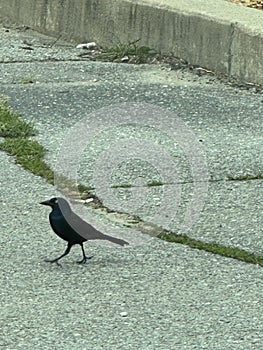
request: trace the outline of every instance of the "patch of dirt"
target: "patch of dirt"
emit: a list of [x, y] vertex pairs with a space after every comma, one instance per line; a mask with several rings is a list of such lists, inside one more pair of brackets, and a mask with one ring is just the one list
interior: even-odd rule
[[228, 1], [238, 4], [243, 5], [247, 7], [253, 8], [261, 10], [263, 10], [263, 1], [261, 0], [228, 0]]

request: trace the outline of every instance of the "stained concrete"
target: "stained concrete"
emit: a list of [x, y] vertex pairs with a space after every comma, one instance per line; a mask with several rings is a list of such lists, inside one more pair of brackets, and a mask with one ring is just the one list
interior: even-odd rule
[[78, 42], [95, 41], [101, 45], [108, 46], [114, 45], [119, 42], [126, 42], [140, 38], [140, 44], [145, 45], [164, 53], [172, 53], [192, 64], [234, 77], [241, 81], [257, 84], [263, 84], [263, 30], [262, 11], [242, 7], [224, 0], [218, 0], [211, 5], [211, 0], [180, 0], [176, 1], [170, 0], [159, 1], [155, 0], [132, 1], [118, 0], [113, 1], [99, 0], [80, 0], [76, 1], [68, 0], [63, 1], [59, 0], [23, 0], [23, 6], [19, 0], [0, 0], [0, 16], [3, 21], [9, 21], [29, 26], [47, 34]]

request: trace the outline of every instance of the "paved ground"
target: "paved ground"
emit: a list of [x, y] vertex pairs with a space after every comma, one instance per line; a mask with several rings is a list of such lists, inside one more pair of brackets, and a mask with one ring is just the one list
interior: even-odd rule
[[[95, 189], [105, 203], [114, 209], [127, 208], [146, 219], [178, 231], [187, 223], [191, 237], [240, 247], [262, 254], [262, 180], [240, 181], [229, 181], [229, 177], [244, 177], [262, 174], [262, 94], [229, 87], [204, 76], [199, 78], [185, 71], [173, 72], [166, 67], [152, 66], [131, 66], [75, 61], [78, 51], [66, 43], [58, 43], [49, 48], [42, 43], [52, 43], [53, 39], [31, 34], [2, 30], [0, 56], [1, 66], [0, 93], [7, 95], [12, 106], [25, 120], [33, 121], [39, 131], [37, 138], [48, 150], [46, 161], [54, 166], [58, 164], [61, 146], [64, 157], [70, 154], [67, 142], [69, 128], [84, 119], [87, 129], [78, 129], [79, 140], [88, 142], [95, 130], [102, 131], [102, 135], [98, 133], [78, 163], [80, 180], [88, 184], [101, 185]], [[262, 332], [262, 268], [187, 248], [180, 245], [166, 243], [153, 238], [127, 249], [115, 249], [94, 243], [85, 245], [95, 256], [85, 267], [74, 265], [80, 253], [77, 247], [63, 263], [63, 270], [42, 262], [45, 256], [55, 256], [64, 249], [64, 244], [52, 234], [47, 222], [48, 211], [38, 205], [39, 201], [53, 196], [57, 191], [43, 180], [28, 173], [13, 163], [13, 159], [1, 152], [1, 236], [2, 248], [1, 330], [0, 343], [3, 349], [52, 349], [60, 346], [66, 349], [206, 349], [260, 349], [263, 343]], [[137, 235], [132, 231], [93, 212], [93, 219], [99, 228], [128, 237]], [[125, 182], [137, 186], [109, 192], [107, 185]], [[163, 181], [166, 185], [148, 189], [146, 183], [150, 180]], [[204, 204], [204, 209], [200, 216], [188, 215], [187, 209], [201, 209]], [[23, 40], [33, 43], [32, 50], [25, 49]], [[193, 217], [197, 220], [191, 228], [189, 223]], [[193, 207], [190, 198], [196, 199]], [[96, 172], [96, 165], [102, 171]]]
[[263, 35], [262, 12], [245, 6], [239, 6], [227, 0], [175, 0], [157, 0], [131, 1], [115, 0], [114, 5], [103, 0], [96, 0], [96, 6], [89, 6], [85, 0], [79, 0], [78, 2], [53, 0], [51, 4], [44, 0], [26, 0], [17, 12], [17, 2], [13, 1], [0, 0], [0, 19], [4, 24], [9, 22], [28, 26], [45, 34], [80, 43], [94, 41], [104, 47], [110, 47], [131, 42], [140, 38], [139, 44], [163, 53], [173, 53], [174, 56], [182, 58], [190, 64], [211, 70], [219, 74], [223, 74], [243, 82], [263, 85]]

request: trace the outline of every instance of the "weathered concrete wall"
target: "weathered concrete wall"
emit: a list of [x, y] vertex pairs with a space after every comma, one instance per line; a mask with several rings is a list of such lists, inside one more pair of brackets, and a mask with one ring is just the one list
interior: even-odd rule
[[[254, 31], [253, 32], [249, 31], [245, 28], [237, 26], [233, 36], [232, 47], [231, 54], [232, 52], [231, 62], [231, 66], [229, 70], [231, 75], [237, 77], [241, 80], [251, 82], [258, 84], [263, 85], [263, 31], [258, 33]], [[262, 14], [262, 25], [263, 23], [263, 12]]]
[[[166, 53], [172, 52], [176, 55], [195, 65], [199, 65], [219, 73], [224, 73], [249, 82], [263, 84], [263, 24], [262, 13], [229, 3], [224, 0], [217, 0], [217, 8], [210, 9], [212, 0], [183, 0], [174, 1], [168, 0], [159, 1], [153, 0], [110, 0], [0, 0], [0, 17], [2, 21], [7, 20], [17, 23], [27, 25], [45, 33], [56, 37], [60, 35], [65, 39], [78, 42], [89, 41], [95, 41], [102, 45], [112, 45], [120, 41], [124, 42], [140, 38], [142, 44]], [[235, 21], [230, 19], [235, 15]]]
[[10, 20], [16, 23], [27, 25], [47, 34], [51, 34], [55, 36], [62, 35], [65, 39], [79, 41], [96, 38], [97, 40], [101, 38], [101, 33], [105, 32], [105, 16], [111, 16], [111, 10], [112, 6], [107, 5], [108, 1], [98, 0], [25, 0], [0, 0], [0, 15], [2, 18]]

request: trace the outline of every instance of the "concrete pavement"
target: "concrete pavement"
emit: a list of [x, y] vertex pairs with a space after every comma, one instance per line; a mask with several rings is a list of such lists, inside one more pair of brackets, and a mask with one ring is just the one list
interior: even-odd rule
[[[119, 185], [128, 181], [135, 187], [113, 190], [112, 210], [120, 202], [128, 207], [131, 194], [138, 196], [133, 210], [149, 221], [153, 218], [167, 224], [163, 203], [173, 209], [175, 195], [181, 191], [177, 214], [169, 223], [176, 231], [182, 221], [194, 188], [199, 188], [197, 181], [193, 187], [193, 178], [199, 167], [205, 155], [209, 178], [207, 195], [204, 201], [204, 210], [189, 233], [193, 237], [208, 241], [216, 241], [262, 254], [262, 127], [261, 118], [263, 110], [262, 94], [230, 87], [204, 76], [199, 78], [188, 73], [170, 71], [167, 67], [122, 65], [82, 61], [75, 61], [77, 50], [63, 41], [51, 47], [42, 44], [52, 40], [36, 33], [1, 30], [1, 62], [0, 93], [9, 97], [9, 103], [24, 120], [33, 122], [39, 132], [37, 140], [48, 149], [46, 160], [52, 166], [56, 165], [59, 150], [68, 137], [69, 129], [83, 119], [95, 129], [104, 125], [110, 128], [95, 138], [79, 161], [81, 181], [93, 182], [98, 174], [93, 175], [97, 159], [105, 160], [106, 166], [116, 165], [106, 160], [117, 159], [119, 167], [103, 168], [101, 184], [111, 174], [112, 183]], [[94, 349], [205, 349], [260, 349], [263, 343], [262, 332], [262, 267], [248, 264], [151, 238], [143, 244], [126, 249], [114, 249], [94, 243], [85, 245], [95, 256], [87, 265], [82, 267], [75, 265], [80, 253], [77, 247], [63, 263], [63, 270], [44, 263], [42, 258], [55, 256], [64, 249], [64, 242], [55, 237], [48, 225], [48, 212], [37, 203], [56, 194], [55, 188], [14, 164], [13, 158], [1, 152], [1, 270], [0, 277], [1, 329], [0, 344], [3, 349]], [[105, 229], [107, 233], [121, 232], [125, 235], [137, 235], [134, 231], [115, 221], [92, 210], [91, 215], [97, 227]], [[128, 113], [127, 103], [141, 104], [146, 102], [157, 109], [139, 110], [143, 125], [139, 125], [136, 113]], [[145, 184], [149, 179], [161, 180], [174, 176], [172, 184], [148, 188]], [[167, 126], [166, 132], [152, 127], [160, 107], [164, 110], [161, 121]], [[192, 159], [192, 152], [185, 153], [181, 132], [186, 136], [194, 155], [200, 148], [204, 152]], [[144, 145], [138, 161], [134, 157], [137, 145], [133, 146], [133, 139]], [[259, 175], [257, 180], [229, 181], [230, 177], [242, 178]], [[116, 104], [124, 106], [119, 111], [118, 125], [114, 125]], [[126, 162], [113, 157], [119, 154], [118, 150], [129, 156]], [[24, 39], [33, 43], [32, 50], [22, 49]], [[180, 130], [175, 139], [168, 137], [171, 130]], [[108, 193], [101, 192], [102, 200], [108, 200]], [[151, 154], [159, 155], [156, 164]], [[199, 183], [205, 183], [206, 179], [199, 176]], [[171, 158], [175, 164], [171, 173]], [[142, 177], [145, 183], [138, 182]]]
[[212, 1], [208, 0], [161, 0], [117, 0], [109, 2], [105, 0], [93, 0], [88, 2], [84, 0], [74, 1], [68, 0], [61, 2], [60, 0], [46, 1], [23, 0], [23, 7], [14, 0], [7, 1], [0, 0], [0, 15], [2, 20], [29, 26], [44, 33], [70, 40], [81, 42], [94, 41], [101, 45], [108, 46], [113, 46], [120, 42], [126, 42], [141, 39], [140, 43], [161, 52], [170, 53], [185, 60], [190, 64], [200, 66], [220, 74], [225, 74], [238, 80], [263, 85], [263, 28], [262, 11], [252, 9], [223, 0]]

